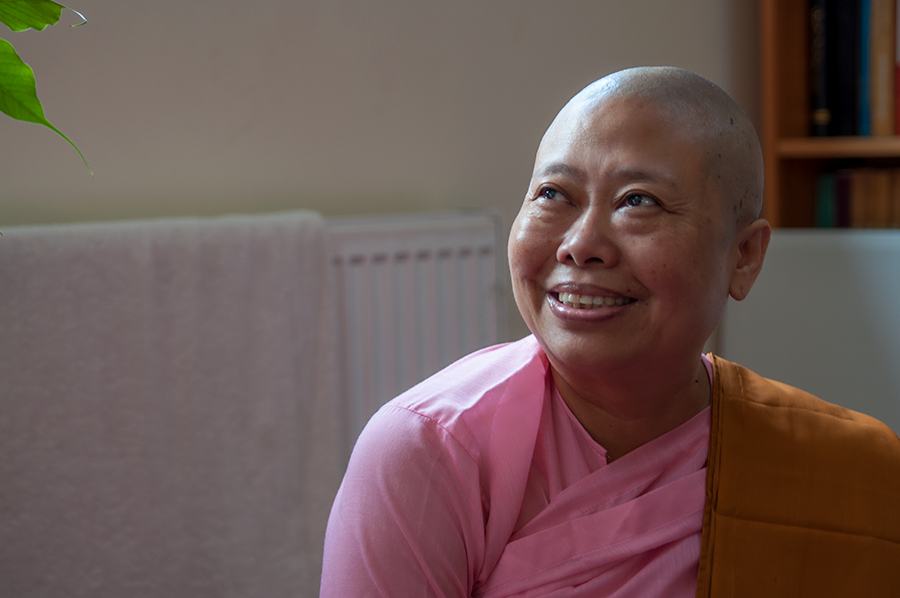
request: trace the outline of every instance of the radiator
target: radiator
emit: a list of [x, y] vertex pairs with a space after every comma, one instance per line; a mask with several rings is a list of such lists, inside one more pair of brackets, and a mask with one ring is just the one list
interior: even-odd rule
[[344, 425], [342, 444], [347, 458], [358, 435], [371, 415], [384, 403], [465, 354], [505, 339], [505, 287], [498, 273], [504, 270], [498, 261], [505, 255], [500, 219], [495, 213], [467, 213], [328, 220], [333, 253], [334, 299], [337, 314], [338, 364]]

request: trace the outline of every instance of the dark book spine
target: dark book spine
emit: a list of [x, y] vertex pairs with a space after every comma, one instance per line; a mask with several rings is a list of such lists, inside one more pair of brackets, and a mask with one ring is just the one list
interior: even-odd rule
[[831, 86], [832, 134], [846, 136], [859, 134], [858, 121], [859, 75], [860, 51], [859, 38], [859, 0], [830, 0], [829, 37], [829, 82]]
[[850, 207], [852, 188], [852, 169], [841, 169], [835, 172], [836, 226], [842, 228], [846, 228], [850, 226]]
[[834, 228], [837, 224], [837, 212], [836, 179], [834, 173], [828, 172], [822, 174], [817, 178], [816, 183], [815, 226], [819, 228]]
[[869, 136], [871, 131], [870, 92], [870, 64], [871, 0], [859, 0], [860, 5], [857, 31], [859, 36], [857, 41], [858, 53], [858, 106], [858, 121], [857, 126], [859, 136]]
[[810, 101], [811, 123], [810, 132], [811, 136], [829, 136], [832, 118], [829, 94], [828, 73], [827, 65], [828, 61], [828, 0], [811, 0], [810, 7], [811, 46], [810, 51], [810, 74], [811, 88]]

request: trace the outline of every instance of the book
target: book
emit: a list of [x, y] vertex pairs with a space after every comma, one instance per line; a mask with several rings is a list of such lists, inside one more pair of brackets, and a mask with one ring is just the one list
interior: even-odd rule
[[866, 167], [853, 168], [851, 175], [850, 214], [850, 228], [866, 228], [870, 227], [870, 218], [869, 214], [871, 203], [873, 177], [872, 168]]
[[869, 0], [870, 4], [869, 26], [870, 30], [869, 41], [869, 73], [870, 129], [869, 134], [879, 136], [895, 134], [895, 59], [896, 49], [895, 32], [896, 18], [895, 14], [896, 0]]
[[810, 132], [811, 136], [826, 136], [831, 134], [832, 124], [831, 100], [830, 93], [832, 89], [829, 80], [831, 62], [829, 38], [830, 23], [828, 6], [829, 0], [810, 0], [810, 111], [811, 115]]
[[900, 135], [900, 98], [896, 97], [900, 94], [900, 8], [895, 8], [895, 85], [895, 134]]
[[871, 192], [867, 214], [866, 226], [872, 228], [885, 228], [890, 225], [891, 213], [891, 195], [892, 173], [893, 169], [883, 168], [878, 168], [871, 171]]
[[828, 7], [829, 44], [827, 53], [828, 83], [832, 86], [829, 96], [832, 120], [831, 135], [847, 136], [858, 135], [859, 56], [859, 18], [860, 4], [859, 0], [831, 0]]
[[857, 41], [858, 53], [858, 100], [857, 108], [858, 112], [857, 135], [866, 136], [870, 134], [870, 58], [870, 34], [871, 0], [859, 0], [858, 37]]
[[850, 226], [850, 209], [852, 178], [853, 169], [841, 169], [835, 172], [836, 208], [836, 225], [840, 228], [846, 228]]
[[837, 226], [837, 208], [836, 185], [836, 175], [832, 172], [826, 172], [819, 175], [816, 180], [815, 217], [815, 227], [820, 228], [832, 228]]
[[900, 228], [900, 167], [876, 167], [863, 166], [822, 172], [817, 177], [815, 183], [815, 208], [814, 221], [817, 228], [847, 227], [877, 229], [882, 228]]
[[891, 197], [889, 213], [888, 228], [900, 228], [900, 168], [895, 168], [892, 173], [891, 188]]

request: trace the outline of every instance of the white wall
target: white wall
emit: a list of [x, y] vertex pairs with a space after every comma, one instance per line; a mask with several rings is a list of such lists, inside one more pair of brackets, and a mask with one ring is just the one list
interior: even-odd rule
[[831, 402], [874, 416], [900, 432], [900, 297], [900, 231], [806, 230], [774, 230], [763, 269], [748, 297], [742, 302], [730, 302], [720, 329], [720, 354], [765, 376], [803, 389]]
[[0, 117], [0, 227], [18, 224], [269, 211], [308, 207], [332, 215], [486, 207], [501, 211], [508, 227], [523, 195], [540, 135], [563, 103], [587, 83], [611, 71], [643, 64], [669, 64], [693, 69], [720, 84], [757, 116], [757, 9], [755, 0], [560, 0], [378, 0], [300, 0], [137, 3], [105, 0], [70, 0], [90, 21], [80, 29], [64, 26], [79, 21], [71, 12], [45, 32], [1, 33], [34, 68], [47, 116], [79, 145], [97, 176], [91, 178], [72, 148], [43, 127]]

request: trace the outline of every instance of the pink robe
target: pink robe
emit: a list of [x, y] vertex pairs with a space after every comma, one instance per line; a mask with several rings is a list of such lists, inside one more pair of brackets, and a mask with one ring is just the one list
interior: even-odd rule
[[593, 441], [569, 410], [553, 386], [547, 361], [533, 336], [516, 343], [490, 348], [466, 357], [392, 401], [375, 415], [358, 441], [328, 523], [321, 595], [326, 598], [439, 596], [500, 598], [504, 596], [579, 597], [695, 596], [703, 519], [710, 418], [708, 408], [676, 429], [607, 465], [605, 449]]

